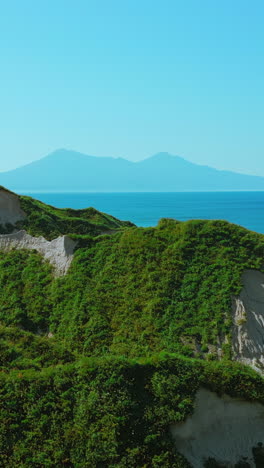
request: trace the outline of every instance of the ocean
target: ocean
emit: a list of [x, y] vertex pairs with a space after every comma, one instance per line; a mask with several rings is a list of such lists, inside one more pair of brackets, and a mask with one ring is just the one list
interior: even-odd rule
[[139, 226], [155, 226], [160, 218], [168, 217], [183, 221], [193, 219], [222, 219], [245, 227], [251, 230], [264, 234], [264, 192], [180, 192], [176, 193], [23, 193], [46, 203], [60, 208], [64, 208], [68, 207], [77, 209], [86, 208], [91, 206], [99, 210], [112, 215], [122, 220], [128, 220]]

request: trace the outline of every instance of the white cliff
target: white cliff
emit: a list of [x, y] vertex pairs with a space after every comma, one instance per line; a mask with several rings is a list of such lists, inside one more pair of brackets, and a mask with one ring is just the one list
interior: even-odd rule
[[25, 231], [20, 231], [10, 234], [4, 235], [0, 235], [0, 250], [5, 251], [9, 251], [13, 249], [18, 249], [35, 250], [43, 256], [54, 268], [54, 272], [56, 276], [65, 275], [69, 268], [73, 258], [73, 254], [76, 243], [67, 236], [61, 236], [51, 241], [47, 241], [44, 237], [34, 237], [30, 235]]
[[264, 274], [255, 270], [246, 270], [242, 276], [243, 288], [238, 298], [234, 298], [233, 309], [233, 338], [232, 342], [234, 358], [239, 361], [249, 365], [259, 372], [264, 371]]
[[[56, 276], [64, 275], [68, 270], [72, 260], [74, 249], [77, 243], [66, 236], [61, 236], [51, 241], [47, 241], [44, 237], [33, 237], [23, 230], [17, 232], [14, 227], [14, 232], [6, 235], [0, 235], [0, 250], [7, 251], [14, 249], [20, 249], [35, 250], [41, 254], [54, 268], [54, 272]], [[25, 219], [26, 215], [21, 208], [19, 197], [15, 194], [3, 188], [0, 188], [0, 225], [4, 226], [8, 224], [15, 226], [16, 223]]]
[[205, 461], [209, 458], [213, 458], [218, 463], [228, 467], [233, 467], [240, 461], [247, 462], [250, 467], [255, 467], [255, 464], [252, 452], [252, 448], [264, 444], [264, 406], [257, 403], [251, 403], [230, 397], [226, 395], [220, 397], [216, 394], [205, 389], [200, 389], [197, 393], [195, 403], [194, 414], [188, 418], [184, 422], [176, 424], [171, 427], [171, 432], [174, 439], [177, 450], [184, 455], [194, 468], [203, 468]]
[[15, 194], [3, 189], [0, 189], [0, 225], [4, 225], [9, 224], [13, 225], [17, 222], [23, 220], [26, 216], [22, 209], [21, 210], [20, 204], [19, 197]]

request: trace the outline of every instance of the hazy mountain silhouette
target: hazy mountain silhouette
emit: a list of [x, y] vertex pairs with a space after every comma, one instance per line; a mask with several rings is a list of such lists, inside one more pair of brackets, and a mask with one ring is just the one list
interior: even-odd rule
[[60, 149], [37, 161], [11, 171], [0, 173], [0, 184], [12, 190], [21, 191], [85, 191], [108, 192], [151, 191], [155, 192], [184, 191], [239, 190], [264, 190], [264, 177], [245, 175], [227, 171], [221, 171], [205, 166], [192, 163], [178, 156], [173, 156], [167, 153], [159, 153], [149, 158], [139, 162], [132, 162], [121, 158], [99, 157], [88, 156], [77, 152]]

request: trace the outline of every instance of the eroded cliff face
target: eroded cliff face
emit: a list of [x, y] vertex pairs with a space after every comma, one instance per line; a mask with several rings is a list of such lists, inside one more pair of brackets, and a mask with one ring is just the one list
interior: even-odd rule
[[234, 359], [249, 365], [259, 372], [264, 372], [264, 274], [255, 270], [246, 270], [242, 276], [243, 288], [239, 297], [234, 298], [233, 307], [233, 338], [232, 342]]
[[58, 276], [64, 275], [68, 270], [73, 258], [73, 254], [76, 243], [67, 236], [61, 236], [51, 241], [47, 241], [44, 237], [34, 237], [30, 235], [25, 231], [21, 231], [5, 235], [0, 235], [0, 250], [7, 251], [14, 249], [37, 250], [54, 268], [55, 275]]
[[233, 467], [240, 462], [249, 467], [264, 466], [260, 464], [256, 465], [256, 459], [264, 456], [260, 452], [264, 443], [264, 406], [257, 403], [252, 403], [232, 398], [226, 395], [220, 397], [216, 394], [205, 389], [201, 389], [197, 392], [194, 412], [192, 416], [182, 423], [173, 425], [171, 431], [173, 437], [178, 451], [183, 454], [194, 468], [203, 468], [210, 459], [225, 467]]
[[[230, 397], [226, 395], [219, 397], [214, 393], [204, 389], [200, 389], [196, 397], [194, 414], [181, 424], [176, 424], [171, 427], [171, 432], [175, 440], [176, 447], [187, 459], [194, 468], [201, 468], [209, 466], [217, 466], [233, 468], [240, 466], [249, 467], [264, 467], [264, 406], [256, 403], [251, 403]], [[239, 296], [233, 299], [233, 322], [232, 337], [233, 359], [249, 365], [260, 373], [264, 374], [264, 274], [256, 270], [246, 270], [242, 275], [242, 281], [243, 287]], [[211, 459], [212, 465], [208, 464]], [[219, 465], [214, 465], [215, 461]]]
[[26, 215], [21, 208], [19, 198], [17, 195], [2, 188], [0, 188], [0, 226], [12, 225], [14, 228], [14, 232], [10, 234], [0, 235], [0, 250], [7, 251], [14, 249], [18, 249], [35, 250], [41, 254], [54, 268], [54, 272], [56, 276], [60, 276], [66, 274], [72, 261], [74, 249], [77, 243], [66, 236], [61, 236], [51, 241], [47, 241], [44, 237], [34, 237], [30, 235], [24, 230], [18, 231], [15, 229], [15, 225], [17, 222], [25, 219]]
[[10, 192], [0, 188], [0, 225], [6, 225], [8, 224], [13, 225], [19, 221], [23, 220], [26, 216], [20, 206], [20, 202], [18, 196]]

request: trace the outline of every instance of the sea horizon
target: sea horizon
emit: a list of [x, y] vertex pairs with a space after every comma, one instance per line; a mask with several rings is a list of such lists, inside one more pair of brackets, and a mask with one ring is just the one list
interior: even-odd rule
[[138, 226], [147, 227], [156, 226], [160, 218], [173, 218], [183, 222], [192, 219], [222, 219], [260, 233], [264, 234], [264, 191], [228, 191], [160, 192], [82, 192], [40, 191], [36, 192], [24, 190], [21, 194], [34, 197], [47, 204], [60, 208], [82, 209], [92, 207], [98, 210], [112, 215], [122, 220], [129, 220]]

